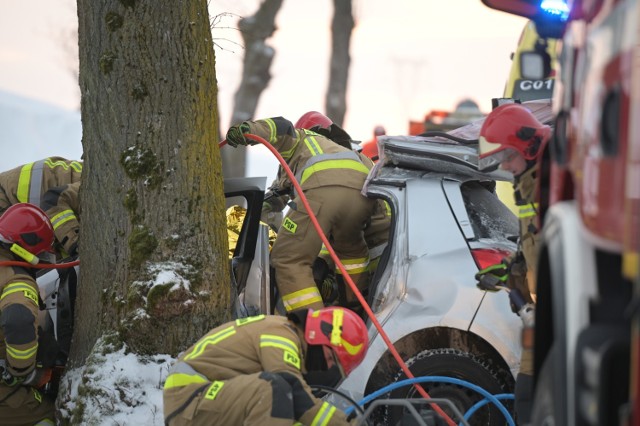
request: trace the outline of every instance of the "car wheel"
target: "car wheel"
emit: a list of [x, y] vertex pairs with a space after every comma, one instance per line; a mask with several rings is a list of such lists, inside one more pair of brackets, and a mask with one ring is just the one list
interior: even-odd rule
[[[492, 394], [509, 393], [513, 392], [513, 383], [504, 383], [497, 374], [487, 362], [470, 353], [448, 348], [444, 349], [425, 350], [407, 361], [407, 365], [415, 377], [428, 376], [444, 376], [459, 379], [477, 385]], [[431, 398], [442, 398], [451, 401], [463, 415], [476, 403], [484, 398], [473, 390], [457, 384], [430, 382], [421, 384]], [[489, 403], [474, 413], [470, 420], [471, 425], [505, 425], [505, 420], [501, 413], [493, 404]], [[395, 425], [405, 421], [408, 410], [391, 406], [387, 412], [387, 424]], [[422, 398], [412, 385], [392, 391], [390, 398]], [[462, 419], [457, 418], [453, 410], [442, 403], [440, 407], [457, 423]], [[416, 407], [424, 418], [431, 416], [430, 410], [427, 405], [423, 404]], [[397, 381], [407, 379], [403, 372], [396, 376]], [[510, 401], [504, 403], [509, 411], [513, 411], [512, 405]]]

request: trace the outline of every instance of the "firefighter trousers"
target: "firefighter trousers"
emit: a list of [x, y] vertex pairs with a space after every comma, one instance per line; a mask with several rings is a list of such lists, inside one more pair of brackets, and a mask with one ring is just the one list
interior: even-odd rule
[[8, 426], [27, 425], [51, 425], [55, 424], [54, 419], [55, 408], [54, 401], [44, 395], [34, 388], [26, 386], [21, 386], [9, 387], [4, 385], [0, 385], [0, 424]]
[[[169, 419], [168, 426], [248, 425], [271, 426], [289, 426], [295, 424], [296, 408], [296, 403], [300, 397], [309, 396], [297, 395], [288, 382], [278, 374], [262, 372], [248, 375], [238, 376], [228, 380], [218, 381], [202, 386], [201, 384], [191, 385], [175, 390], [183, 399], [186, 394], [195, 395], [182, 410]], [[165, 398], [171, 398], [171, 393], [165, 394]], [[304, 401], [307, 406], [309, 401]]]
[[[349, 275], [360, 290], [368, 285], [369, 277], [368, 269], [369, 253], [363, 231], [373, 212], [376, 200], [366, 198], [356, 189], [338, 186], [330, 186], [310, 189], [305, 191], [307, 200], [325, 235], [330, 235], [333, 248], [345, 267]], [[313, 277], [312, 266], [322, 247], [322, 240], [314, 228], [310, 218], [299, 197], [296, 197], [279, 230], [277, 238], [271, 253], [271, 262], [275, 270], [277, 283], [285, 308], [289, 312], [301, 309], [318, 309], [325, 307]]]

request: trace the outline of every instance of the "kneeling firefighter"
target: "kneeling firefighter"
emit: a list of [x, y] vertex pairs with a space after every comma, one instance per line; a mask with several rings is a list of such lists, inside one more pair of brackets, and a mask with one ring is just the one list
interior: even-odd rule
[[368, 334], [363, 320], [350, 310], [339, 307], [329, 307], [318, 310], [299, 310], [285, 317], [262, 315], [240, 319], [222, 325], [212, 330], [182, 354], [172, 367], [165, 383], [163, 396], [165, 423], [171, 426], [188, 425], [293, 425], [297, 422], [309, 425], [349, 425], [344, 413], [334, 406], [315, 397], [309, 387], [314, 385], [335, 386], [364, 359], [368, 345]]

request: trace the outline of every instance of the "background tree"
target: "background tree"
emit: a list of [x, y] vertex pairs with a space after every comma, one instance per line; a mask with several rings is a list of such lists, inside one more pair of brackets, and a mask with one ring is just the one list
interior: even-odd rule
[[[255, 113], [260, 96], [267, 86], [271, 78], [270, 69], [276, 51], [265, 43], [266, 39], [272, 36], [276, 28], [275, 23], [276, 15], [282, 4], [282, 0], [264, 0], [256, 13], [252, 16], [241, 18], [238, 24], [239, 29], [243, 38], [245, 51], [243, 62], [243, 70], [241, 82], [235, 95], [232, 115], [229, 126], [255, 118]], [[222, 151], [224, 177], [240, 177], [246, 175], [246, 150], [243, 146], [233, 150], [229, 149]]]
[[85, 162], [81, 192], [82, 216], [80, 245], [82, 261], [76, 311], [76, 323], [70, 366], [81, 366], [93, 352], [97, 341], [109, 341], [111, 349], [126, 346], [137, 354], [177, 353], [203, 335], [209, 328], [230, 318], [229, 278], [221, 164], [217, 140], [217, 118], [215, 60], [206, 0], [179, 2], [168, 0], [78, 0], [81, 108]]
[[343, 125], [347, 107], [346, 102], [346, 95], [350, 63], [350, 41], [354, 25], [351, 0], [334, 0], [334, 14], [331, 27], [332, 31], [332, 44], [330, 64], [329, 84], [326, 96], [326, 115], [339, 125]]

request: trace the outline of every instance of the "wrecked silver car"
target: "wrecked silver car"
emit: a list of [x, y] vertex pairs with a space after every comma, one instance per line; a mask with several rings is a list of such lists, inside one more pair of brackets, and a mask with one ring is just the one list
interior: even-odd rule
[[[486, 293], [477, 288], [474, 276], [478, 269], [496, 263], [516, 249], [517, 219], [495, 194], [495, 181], [510, 179], [500, 172], [482, 173], [477, 171], [477, 145], [439, 137], [405, 136], [383, 136], [379, 141], [381, 159], [371, 172], [363, 191], [369, 197], [387, 201], [392, 217], [389, 239], [366, 297], [379, 322], [415, 376], [449, 376], [473, 383], [493, 394], [512, 392], [516, 373], [519, 369], [521, 320], [510, 310], [507, 293]], [[235, 191], [247, 209], [232, 260], [236, 297], [236, 316], [243, 316], [276, 312], [277, 290], [268, 266], [268, 228], [259, 221], [264, 186], [254, 179], [254, 188], [246, 193]], [[373, 324], [368, 320], [370, 344], [366, 358], [343, 382], [338, 389], [356, 401], [389, 384], [405, 378]], [[483, 398], [473, 391], [457, 385], [442, 383], [426, 383], [422, 385], [432, 398], [447, 398], [463, 412]], [[474, 415], [476, 424], [504, 424], [504, 419], [495, 407], [485, 406]], [[404, 416], [401, 408], [382, 409], [377, 415], [381, 423], [395, 424]], [[408, 386], [389, 393], [390, 398], [420, 397], [412, 386]]]

